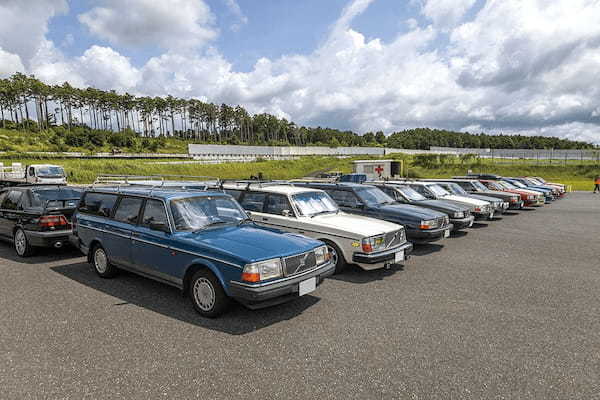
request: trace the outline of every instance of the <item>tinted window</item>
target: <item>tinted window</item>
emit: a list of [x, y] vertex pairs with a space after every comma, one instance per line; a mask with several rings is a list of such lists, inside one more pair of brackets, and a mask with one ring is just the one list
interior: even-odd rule
[[76, 206], [79, 198], [82, 196], [81, 191], [73, 188], [58, 188], [54, 189], [31, 190], [31, 207], [42, 207], [47, 203], [49, 207], [57, 207], [72, 208]]
[[230, 195], [238, 201], [241, 195], [242, 191], [238, 190], [236, 190], [226, 189], [225, 192], [226, 193]]
[[168, 221], [164, 206], [162, 202], [157, 200], [147, 200], [144, 212], [142, 219], [142, 225], [148, 227], [152, 224], [163, 224], [168, 227]]
[[241, 204], [243, 208], [250, 211], [261, 212], [263, 211], [263, 206], [265, 201], [266, 195], [265, 193], [258, 193], [246, 192], [243, 197]]
[[19, 202], [23, 194], [21, 191], [17, 191], [13, 190], [9, 192], [9, 193], [2, 203], [2, 209], [13, 210], [17, 210], [19, 205]]
[[117, 199], [117, 195], [110, 194], [92, 193], [87, 193], [81, 201], [80, 204], [79, 211], [85, 213], [102, 216], [109, 217]]
[[270, 194], [267, 201], [266, 208], [265, 212], [267, 213], [281, 215], [284, 210], [292, 211], [291, 207], [286, 196], [277, 194]]
[[341, 206], [352, 207], [357, 204], [357, 199], [353, 192], [349, 191], [339, 190], [328, 190], [327, 193]]
[[137, 224], [139, 213], [143, 200], [139, 198], [125, 197], [121, 199], [118, 205], [114, 215], [114, 219], [118, 221], [133, 224]]

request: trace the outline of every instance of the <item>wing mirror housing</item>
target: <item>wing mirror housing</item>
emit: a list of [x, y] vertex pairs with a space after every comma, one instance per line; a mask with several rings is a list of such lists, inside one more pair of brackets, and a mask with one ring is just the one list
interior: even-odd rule
[[285, 217], [292, 217], [293, 215], [291, 211], [286, 209], [287, 210], [282, 210], [281, 215]]

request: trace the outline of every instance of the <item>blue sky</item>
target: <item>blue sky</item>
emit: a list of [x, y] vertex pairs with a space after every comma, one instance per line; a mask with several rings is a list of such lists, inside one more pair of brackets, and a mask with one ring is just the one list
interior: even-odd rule
[[171, 95], [219, 103], [240, 104], [253, 113], [267, 112], [306, 125], [318, 125], [363, 132], [381, 130], [387, 133], [422, 126], [474, 132], [549, 135], [600, 142], [600, 36], [600, 3], [587, 0], [321, 0], [2, 0], [0, 10], [0, 78], [21, 70], [52, 84], [68, 81], [78, 87], [92, 86], [140, 95], [162, 96]]

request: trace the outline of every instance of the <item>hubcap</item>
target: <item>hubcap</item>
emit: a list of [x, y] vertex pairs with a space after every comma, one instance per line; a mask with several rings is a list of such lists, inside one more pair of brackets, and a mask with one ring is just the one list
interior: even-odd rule
[[16, 232], [15, 239], [15, 248], [17, 252], [19, 255], [23, 255], [25, 253], [26, 245], [26, 238], [24, 233], [21, 229]]
[[338, 256], [336, 251], [333, 247], [329, 246], [327, 246], [329, 251], [331, 255], [331, 257], [333, 264], [337, 266], [338, 264]]
[[215, 294], [213, 286], [211, 282], [207, 278], [202, 277], [194, 282], [193, 292], [195, 301], [199, 308], [204, 311], [210, 311], [214, 307], [215, 299]]
[[108, 264], [107, 258], [105, 252], [101, 249], [97, 249], [94, 254], [94, 265], [97, 271], [102, 274], [106, 272]]

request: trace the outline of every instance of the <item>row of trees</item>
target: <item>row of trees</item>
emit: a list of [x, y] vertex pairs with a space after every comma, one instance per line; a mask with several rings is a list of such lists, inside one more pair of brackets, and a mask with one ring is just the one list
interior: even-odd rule
[[74, 127], [111, 132], [133, 131], [143, 137], [178, 137], [199, 142], [225, 143], [351, 146], [379, 145], [393, 147], [426, 149], [431, 146], [515, 148], [586, 148], [592, 146], [587, 143], [544, 137], [474, 135], [441, 130], [415, 129], [395, 133], [386, 138], [383, 132], [371, 132], [361, 135], [352, 132], [326, 128], [307, 128], [266, 113], [252, 115], [240, 106], [218, 105], [193, 99], [183, 99], [170, 96], [162, 97], [140, 97], [92, 88], [81, 89], [73, 87], [66, 82], [61, 85], [47, 85], [34, 77], [17, 73], [6, 79], [0, 79], [0, 119], [2, 128], [16, 127], [26, 130], [46, 130], [58, 125], [65, 127], [69, 132]]

